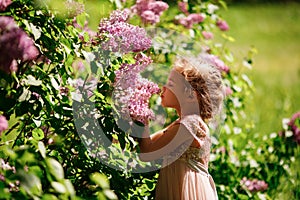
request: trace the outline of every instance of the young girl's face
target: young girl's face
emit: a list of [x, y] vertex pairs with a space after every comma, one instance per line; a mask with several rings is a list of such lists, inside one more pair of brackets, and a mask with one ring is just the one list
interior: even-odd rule
[[183, 85], [184, 77], [180, 74], [174, 70], [173, 69], [170, 73], [169, 77], [166, 84], [163, 88], [161, 96], [162, 101], [161, 103], [163, 107], [168, 107], [177, 109], [180, 108], [179, 101], [181, 95], [182, 97], [183, 93]]

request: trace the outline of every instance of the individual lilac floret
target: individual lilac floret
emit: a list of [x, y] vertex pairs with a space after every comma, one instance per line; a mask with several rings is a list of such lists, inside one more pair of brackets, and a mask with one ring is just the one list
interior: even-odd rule
[[12, 2], [11, 0], [0, 0], [0, 11], [5, 11], [6, 9]]
[[103, 49], [109, 51], [122, 53], [135, 52], [143, 51], [149, 48], [152, 44], [151, 39], [147, 37], [146, 31], [142, 28], [130, 24], [126, 22], [128, 18], [128, 11], [124, 10], [124, 11], [117, 10], [112, 13], [109, 19], [103, 19], [100, 23], [98, 30], [99, 30], [98, 38], [106, 38], [101, 44]]
[[158, 23], [160, 21], [160, 17], [165, 10], [169, 8], [168, 4], [162, 1], [148, 0], [137, 0], [135, 5], [131, 8], [135, 14], [136, 13], [139, 17], [140, 16], [143, 23], [147, 23], [154, 24]]
[[256, 179], [250, 180], [245, 177], [243, 177], [243, 178], [240, 182], [240, 184], [246, 186], [246, 187], [251, 193], [260, 192], [264, 191], [268, 189], [268, 185], [265, 181]]
[[206, 62], [218, 68], [219, 70], [224, 72], [227, 73], [229, 72], [229, 67], [221, 60], [216, 56], [211, 54], [206, 53], [202, 53], [198, 56]]
[[226, 21], [222, 20], [218, 20], [216, 24], [217, 24], [217, 26], [221, 29], [219, 30], [226, 31], [229, 29], [229, 26]]
[[1, 134], [1, 133], [7, 129], [8, 129], [8, 122], [5, 117], [1, 115], [0, 118], [0, 136]]
[[16, 60], [21, 60], [22, 62], [26, 61], [30, 61], [36, 59], [39, 54], [38, 50], [34, 44], [33, 40], [20, 28], [17, 25], [12, 17], [1, 16], [0, 19], [0, 69], [8, 73], [11, 71], [17, 70], [17, 64]]

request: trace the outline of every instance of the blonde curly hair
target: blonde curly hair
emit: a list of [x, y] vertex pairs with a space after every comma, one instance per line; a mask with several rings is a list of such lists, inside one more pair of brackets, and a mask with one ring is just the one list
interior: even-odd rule
[[189, 85], [186, 85], [186, 89], [190, 89], [196, 91], [197, 97], [199, 104], [200, 114], [201, 118], [205, 121], [212, 119], [215, 115], [220, 113], [223, 105], [224, 93], [224, 88], [222, 82], [222, 77], [220, 71], [215, 67], [204, 62], [199, 59], [195, 58], [188, 58], [177, 58], [174, 64], [173, 69], [179, 73], [184, 76]]

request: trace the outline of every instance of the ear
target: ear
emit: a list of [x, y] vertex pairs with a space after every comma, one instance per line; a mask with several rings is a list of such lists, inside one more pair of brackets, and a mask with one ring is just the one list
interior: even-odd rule
[[191, 89], [191, 91], [190, 89], [187, 95], [186, 94], [187, 100], [187, 102], [198, 102], [197, 93], [196, 91]]

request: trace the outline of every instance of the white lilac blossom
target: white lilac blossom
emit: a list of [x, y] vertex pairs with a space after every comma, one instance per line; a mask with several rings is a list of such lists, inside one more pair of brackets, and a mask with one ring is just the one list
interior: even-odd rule
[[21, 60], [22, 62], [26, 61], [30, 61], [36, 59], [39, 54], [38, 50], [34, 44], [33, 40], [20, 28], [17, 25], [12, 17], [1, 16], [0, 19], [0, 56], [1, 54], [0, 61], [0, 69], [8, 73], [11, 71], [17, 70], [17, 60]]
[[153, 111], [149, 107], [149, 100], [152, 95], [160, 92], [158, 85], [140, 76], [140, 72], [144, 70], [152, 61], [150, 58], [142, 54], [135, 55], [135, 60], [136, 60], [134, 64], [123, 64], [119, 70], [115, 71], [116, 76], [114, 93], [115, 105], [119, 108], [117, 108], [122, 117], [126, 120], [131, 120], [142, 122], [144, 125], [149, 119], [153, 119], [154, 115]]
[[105, 50], [109, 50], [109, 51], [122, 53], [135, 52], [143, 51], [151, 47], [151, 39], [147, 37], [146, 31], [142, 28], [130, 24], [126, 22], [128, 20], [129, 14], [127, 10], [122, 10], [124, 11], [116, 10], [110, 15], [109, 19], [105, 18], [100, 22], [98, 30], [99, 30], [98, 37], [101, 38], [106, 38], [101, 43], [101, 47]]
[[85, 11], [85, 7], [83, 3], [81, 3], [74, 1], [66, 1], [65, 4], [68, 14], [69, 17], [75, 17], [84, 12]]
[[168, 4], [162, 1], [148, 0], [137, 0], [135, 5], [131, 8], [135, 14], [136, 13], [139, 17], [140, 16], [143, 23], [147, 23], [154, 24], [158, 23], [160, 21], [160, 17], [165, 10], [169, 8]]
[[0, 119], [0, 136], [1, 134], [1, 133], [7, 129], [8, 129], [8, 123], [7, 119], [3, 116], [1, 114]]

